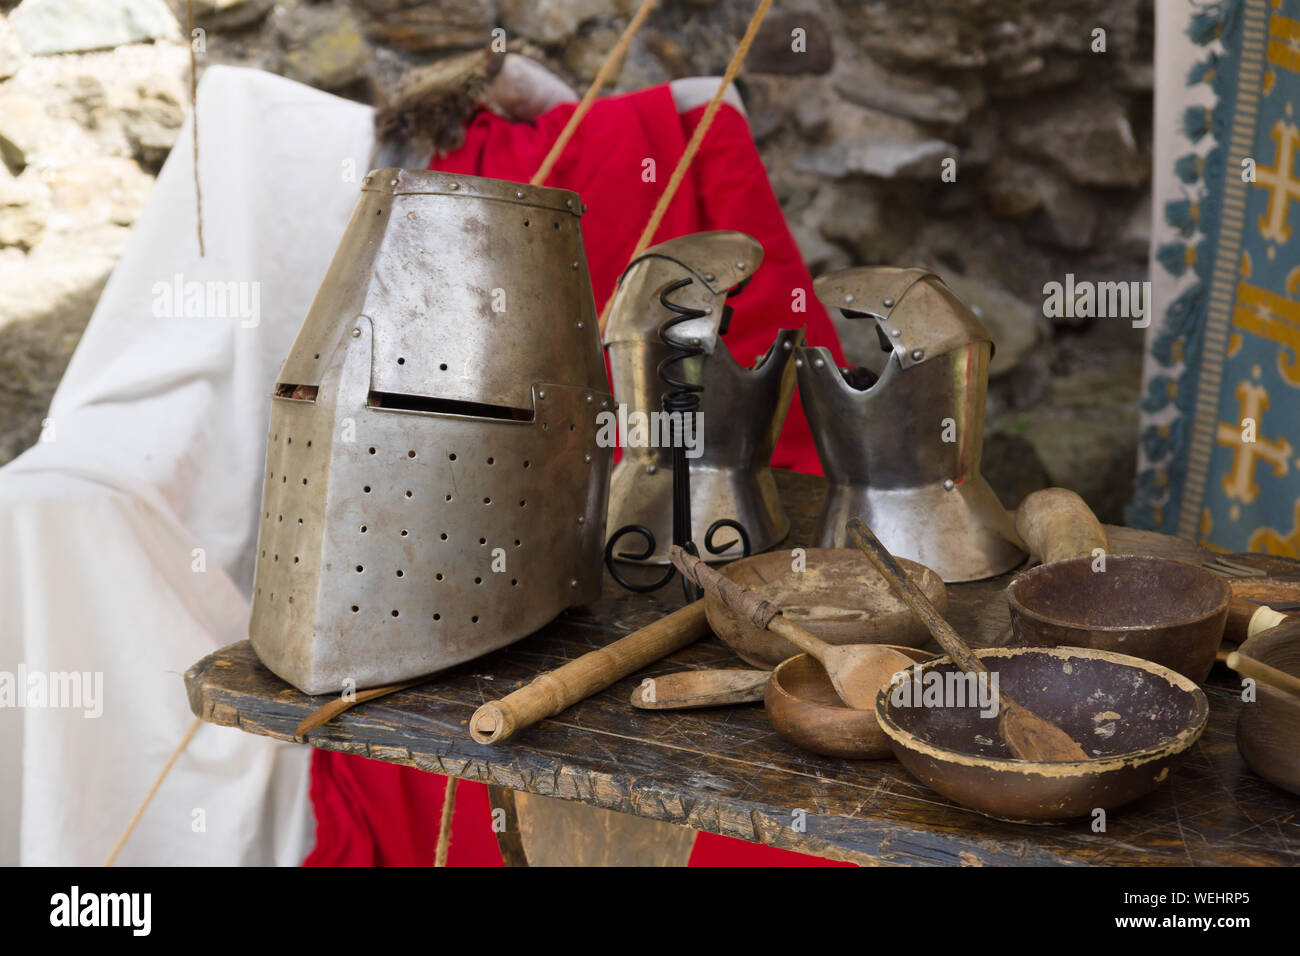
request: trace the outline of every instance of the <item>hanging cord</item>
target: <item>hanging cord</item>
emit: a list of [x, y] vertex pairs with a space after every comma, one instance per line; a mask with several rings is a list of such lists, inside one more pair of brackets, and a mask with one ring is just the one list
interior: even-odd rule
[[642, 4], [602, 64], [591, 84], [538, 169], [530, 180], [529, 185], [541, 185], [549, 176], [555, 164], [598, 95], [608, 81], [616, 65], [625, 53], [632, 39], [639, 30], [658, 0], [643, 0]]
[[451, 832], [451, 823], [458, 781], [457, 777], [449, 776], [443, 803], [434, 863], [434, 867], [445, 867], [447, 863]]
[[[707, 107], [638, 241], [628, 261], [635, 260], [649, 245], [702, 142], [716, 115], [726, 91], [734, 80], [757, 34], [759, 28], [771, 5], [772, 0], [761, 0], [725, 72], [717, 91]], [[614, 299], [611, 293], [599, 318], [598, 329], [603, 334]]]
[[199, 728], [201, 721], [196, 717], [171, 755], [105, 861], [104, 866], [111, 867], [166, 777]]
[[194, 40], [193, 0], [186, 0], [187, 28], [190, 50], [191, 119], [193, 138], [193, 156], [197, 235], [200, 258], [205, 257], [202, 220], [202, 205], [199, 178], [199, 137], [197, 111], [197, 72]]

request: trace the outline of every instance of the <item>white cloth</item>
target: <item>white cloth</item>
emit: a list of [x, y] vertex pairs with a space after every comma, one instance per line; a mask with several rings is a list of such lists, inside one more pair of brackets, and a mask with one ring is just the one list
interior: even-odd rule
[[[188, 120], [54, 397], [44, 439], [0, 472], [0, 699], [5, 672], [47, 681], [54, 672], [102, 674], [101, 716], [85, 716], [85, 708], [38, 706], [19, 691], [19, 706], [0, 706], [0, 864], [101, 864], [192, 719], [182, 681], [183, 672], [201, 657], [246, 635], [271, 393], [277, 373], [352, 211], [373, 148], [371, 109], [259, 71], [213, 66], [199, 87], [200, 163], [206, 257], [197, 256], [191, 124]], [[297, 864], [310, 848], [312, 819], [307, 795], [308, 749], [204, 723], [156, 796], [118, 860], [126, 864]], [[237, 283], [248, 312], [167, 317], [178, 275], [181, 282]]]

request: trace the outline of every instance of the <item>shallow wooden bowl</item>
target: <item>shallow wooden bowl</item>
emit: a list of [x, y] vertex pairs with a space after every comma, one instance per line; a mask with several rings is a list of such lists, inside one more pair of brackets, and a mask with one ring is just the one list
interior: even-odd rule
[[1208, 569], [1176, 560], [1138, 555], [1107, 555], [1105, 571], [1093, 571], [1093, 557], [1077, 557], [1036, 567], [1017, 576], [1007, 588], [1014, 644], [1022, 646], [1078, 646], [1127, 654], [1165, 665], [1199, 683], [1209, 677], [1223, 634], [1232, 592], [1224, 578]]
[[[806, 549], [804, 572], [793, 571], [791, 551], [786, 549], [745, 558], [719, 568], [721, 573], [764, 597], [779, 608], [785, 616], [830, 644], [885, 643], [916, 647], [929, 641], [928, 632], [858, 549]], [[712, 631], [751, 665], [771, 669], [801, 650], [776, 634], [760, 628], [732, 612], [715, 595], [705, 593], [706, 613]], [[941, 613], [947, 608], [944, 582], [931, 570], [915, 562], [899, 558], [901, 565]]]
[[[879, 725], [875, 711], [850, 708], [840, 699], [822, 665], [808, 654], [799, 654], [786, 660], [775, 668], [766, 689], [765, 707], [768, 718], [779, 735], [799, 747], [824, 756], [853, 759], [879, 759], [891, 756], [890, 744]], [[907, 646], [886, 645], [918, 662], [933, 658], [932, 653]]]
[[[1209, 710], [1206, 697], [1193, 681], [1167, 667], [1135, 657], [1092, 649], [1064, 648], [1000, 648], [975, 651], [989, 669], [998, 675], [1000, 690], [1035, 713], [1057, 724], [1094, 757], [1083, 762], [1037, 763], [1014, 759], [999, 734], [996, 717], [981, 717], [979, 706], [897, 706], [891, 699], [892, 688], [884, 688], [877, 699], [877, 717], [895, 755], [908, 771], [935, 791], [972, 810], [1013, 822], [1045, 823], [1090, 816], [1097, 807], [1108, 811], [1145, 795], [1166, 779], [1176, 758], [1193, 745], [1205, 728]], [[921, 673], [960, 674], [947, 657], [921, 664]]]
[[[1237, 727], [1237, 744], [1243, 759], [1256, 774], [1273, 784], [1300, 796], [1300, 702], [1287, 693], [1256, 681], [1256, 701], [1243, 704]], [[1293, 675], [1300, 676], [1300, 640], [1295, 629], [1284, 627], [1264, 631], [1245, 641], [1238, 650], [1241, 654]]]

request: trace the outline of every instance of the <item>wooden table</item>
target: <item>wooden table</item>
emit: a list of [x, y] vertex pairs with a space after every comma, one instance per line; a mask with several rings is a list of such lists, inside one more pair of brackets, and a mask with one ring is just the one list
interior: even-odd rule
[[[526, 792], [859, 864], [1068, 865], [1271, 865], [1300, 863], [1300, 799], [1255, 777], [1243, 764], [1234, 741], [1241, 683], [1219, 666], [1206, 688], [1211, 711], [1208, 729], [1164, 785], [1145, 799], [1112, 812], [1105, 833], [1093, 833], [1087, 822], [1054, 827], [1003, 824], [957, 807], [913, 780], [896, 761], [848, 761], [817, 757], [785, 742], [771, 730], [760, 705], [683, 712], [637, 711], [627, 701], [642, 678], [695, 667], [745, 666], [727, 647], [710, 637], [499, 746], [471, 743], [466, 724], [479, 703], [504, 695], [546, 671], [642, 626], [681, 604], [676, 583], [652, 597], [629, 594], [607, 579], [600, 602], [565, 615], [524, 641], [444, 673], [420, 687], [359, 706], [309, 735], [309, 744], [488, 783], [507, 804], [510, 791]], [[194, 665], [185, 676], [192, 711], [207, 721], [290, 741], [298, 722], [323, 702], [298, 692], [262, 667], [247, 641], [217, 651]], [[974, 644], [993, 645], [1006, 639], [1005, 577], [949, 587], [949, 621]], [[793, 524], [787, 547], [809, 540], [822, 494], [822, 479], [783, 473], [777, 481]], [[1200, 560], [1203, 554], [1183, 539], [1111, 527], [1111, 549]], [[1254, 555], [1238, 557], [1278, 575], [1300, 578], [1300, 562]]]

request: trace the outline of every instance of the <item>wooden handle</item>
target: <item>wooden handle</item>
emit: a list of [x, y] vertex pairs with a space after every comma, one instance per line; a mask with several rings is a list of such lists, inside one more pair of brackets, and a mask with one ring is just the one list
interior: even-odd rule
[[[1231, 599], [1224, 634], [1224, 641], [1238, 644], [1244, 642], [1251, 633], [1252, 620], [1262, 604], [1289, 615], [1294, 615], [1293, 607], [1300, 602], [1300, 581], [1270, 578], [1237, 578], [1229, 580]], [[1270, 627], [1277, 622], [1269, 615]], [[1257, 622], [1254, 631], [1260, 629]]]
[[1064, 488], [1049, 488], [1032, 493], [1023, 500], [1016, 513], [1015, 525], [1017, 532], [1035, 557], [1045, 564], [1073, 557], [1092, 554], [1095, 549], [1108, 550], [1108, 539], [1098, 519], [1080, 496]]
[[545, 718], [553, 716], [626, 676], [694, 642], [709, 632], [703, 600], [692, 603], [641, 629], [598, 650], [590, 652], [552, 671], [542, 674], [529, 684], [499, 700], [485, 703], [476, 710], [470, 721], [470, 735], [475, 742], [483, 744], [498, 743]]
[[931, 634], [954, 662], [966, 672], [984, 672], [986, 667], [943, 617], [861, 519], [854, 517], [847, 522], [848, 534], [899, 596], [926, 626]]
[[1239, 673], [1269, 685], [1300, 699], [1300, 678], [1234, 651], [1227, 656], [1226, 665]]
[[778, 608], [758, 595], [709, 566], [705, 561], [675, 545], [669, 551], [670, 560], [685, 577], [716, 597], [731, 610], [761, 628], [773, 631], [822, 662], [829, 645], [799, 625], [783, 617]]

